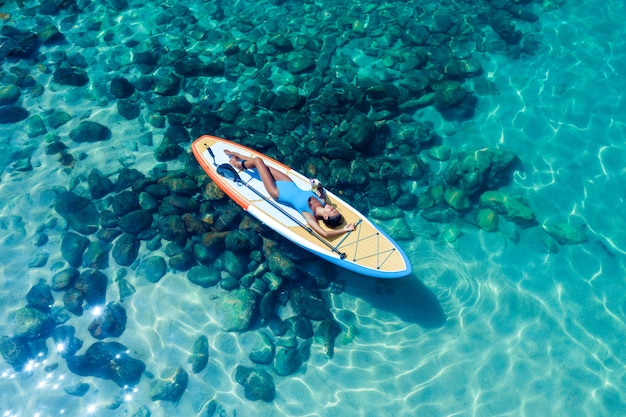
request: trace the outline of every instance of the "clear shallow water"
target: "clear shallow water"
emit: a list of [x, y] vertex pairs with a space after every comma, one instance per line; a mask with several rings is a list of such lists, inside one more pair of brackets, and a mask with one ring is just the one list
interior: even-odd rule
[[[614, 416], [626, 413], [624, 334], [626, 328], [624, 215], [626, 187], [623, 183], [626, 154], [623, 99], [626, 53], [620, 17], [626, 14], [621, 2], [581, 6], [566, 3], [561, 9], [543, 15], [537, 25], [543, 45], [536, 55], [513, 60], [494, 54], [484, 56], [483, 66], [500, 93], [479, 98], [476, 117], [465, 123], [446, 122], [435, 111], [423, 110], [416, 117], [433, 121], [445, 144], [456, 150], [495, 146], [516, 152], [525, 166], [506, 191], [523, 195], [541, 222], [549, 220], [587, 224], [588, 243], [560, 247], [559, 254], [547, 254], [539, 227], [521, 230], [517, 241], [505, 224], [502, 233], [489, 234], [467, 227], [455, 245], [443, 245], [420, 236], [424, 221], [417, 215], [411, 224], [420, 238], [404, 244], [414, 266], [415, 277], [392, 282], [393, 294], [385, 294], [375, 281], [345, 274], [346, 290], [332, 297], [334, 311], [354, 311], [357, 334], [351, 342], [340, 335], [333, 360], [326, 359], [314, 344], [312, 357], [296, 375], [276, 379], [277, 399], [271, 404], [247, 402], [233, 376], [234, 367], [246, 359], [251, 335], [222, 333], [209, 303], [214, 290], [199, 291], [180, 274], [169, 273], [157, 285], [133, 281], [137, 291], [125, 304], [130, 319], [125, 332], [120, 338], [157, 376], [165, 367], [184, 363], [194, 340], [202, 333], [210, 337], [209, 369], [191, 377], [188, 389], [178, 405], [150, 401], [145, 378], [116, 411], [106, 408], [121, 392], [113, 382], [71, 375], [50, 344], [47, 362], [17, 374], [5, 363], [0, 364], [0, 410], [6, 415], [88, 415], [130, 415], [146, 403], [154, 415], [194, 415], [204, 401], [215, 396], [227, 415], [368, 415], [384, 416], [445, 415], [529, 415]], [[124, 134], [125, 140], [95, 145], [72, 145], [73, 154], [90, 154], [82, 172], [65, 173], [39, 148], [33, 156], [33, 173], [2, 173], [2, 267], [0, 271], [0, 334], [12, 334], [12, 315], [25, 303], [24, 294], [62, 258], [56, 249], [63, 231], [50, 228], [50, 244], [36, 250], [32, 242], [36, 228], [54, 217], [50, 187], [66, 186], [95, 166], [109, 173], [121, 168], [120, 160], [149, 170], [153, 162], [150, 147], [135, 146], [147, 128], [122, 120], [112, 107], [99, 100], [97, 81], [91, 96], [78, 96], [69, 88], [57, 95], [47, 94], [27, 106], [63, 107], [77, 116], [91, 109], [93, 118]], [[2, 125], [3, 147], [19, 146], [28, 140], [20, 130]], [[62, 388], [86, 381], [92, 386], [83, 398], [69, 397]], [[99, 53], [104, 72], [120, 64], [113, 48]], [[46, 268], [27, 268], [36, 251], [50, 251]], [[88, 347], [87, 320], [69, 320]], [[135, 23], [131, 30], [148, 33], [151, 29]], [[442, 307], [445, 324], [437, 321], [437, 306]], [[60, 363], [54, 372], [45, 372], [45, 364]], [[117, 288], [111, 284], [109, 298], [117, 297]], [[15, 217], [29, 213], [22, 226]], [[64, 126], [56, 133], [67, 134], [70, 128]]]

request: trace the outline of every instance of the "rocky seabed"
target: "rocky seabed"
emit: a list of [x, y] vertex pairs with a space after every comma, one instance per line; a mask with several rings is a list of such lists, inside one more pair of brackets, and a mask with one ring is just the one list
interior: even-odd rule
[[[212, 334], [200, 335], [190, 348], [189, 360], [158, 375], [124, 343], [129, 299], [140, 296], [137, 285], [158, 284], [167, 273], [186, 277], [200, 292], [212, 290], [215, 314], [224, 332], [253, 332], [255, 340], [247, 358], [231, 370], [246, 399], [270, 402], [276, 398], [275, 380], [302, 371], [314, 345], [332, 359], [337, 335], [346, 330], [355, 331], [349, 312], [334, 312], [328, 293], [342, 291], [339, 273], [331, 265], [321, 265], [242, 212], [205, 175], [190, 155], [190, 141], [203, 134], [213, 134], [253, 147], [321, 181], [385, 227], [393, 238], [406, 242], [421, 237], [452, 245], [465, 230], [506, 231], [514, 241], [517, 229], [537, 227], [548, 252], [558, 251], [559, 245], [584, 242], [584, 230], [565, 224], [540, 224], [524, 196], [504, 189], [523, 162], [504, 149], [451, 149], [432, 124], [419, 116], [431, 111], [448, 120], [470, 120], [481, 96], [498, 94], [480, 67], [490, 54], [504, 54], [513, 60], [537, 50], [541, 41], [533, 26], [543, 13], [559, 6], [558, 2], [543, 1], [335, 3], [270, 1], [266, 2], [163, 2], [60, 0], [20, 0], [14, 5], [1, 1], [0, 58], [0, 124], [10, 150], [0, 156], [4, 183], [56, 171], [66, 182], [49, 184], [51, 214], [29, 237], [36, 247], [29, 267], [40, 272], [41, 278], [26, 294], [26, 305], [13, 314], [12, 333], [2, 336], [0, 350], [6, 362], [22, 373], [44, 356], [54, 363], [62, 360], [75, 375], [110, 380], [124, 391], [149, 378], [152, 401], [178, 402], [195, 375], [206, 371]], [[32, 229], [29, 219], [16, 216], [4, 221], [7, 229]], [[89, 383], [66, 387], [68, 395], [83, 396], [91, 389]], [[79, 334], [67, 321], [88, 320], [88, 334]], [[199, 411], [210, 416], [220, 405], [208, 397]], [[134, 415], [150, 415], [150, 403]], [[48, 352], [51, 339], [57, 351]]]

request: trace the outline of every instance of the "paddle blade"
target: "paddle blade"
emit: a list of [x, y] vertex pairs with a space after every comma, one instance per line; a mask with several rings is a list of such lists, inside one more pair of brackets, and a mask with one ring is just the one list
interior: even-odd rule
[[237, 172], [233, 166], [227, 163], [223, 163], [225, 164], [221, 164], [216, 168], [216, 172], [223, 177], [236, 182], [241, 182], [241, 180]]

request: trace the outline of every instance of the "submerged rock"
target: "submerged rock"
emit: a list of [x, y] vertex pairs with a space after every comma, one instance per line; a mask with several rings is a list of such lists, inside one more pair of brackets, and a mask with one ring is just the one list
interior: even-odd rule
[[112, 256], [118, 265], [123, 266], [129, 266], [136, 260], [140, 246], [140, 241], [134, 236], [127, 234], [122, 234], [116, 241], [113, 247]]
[[318, 294], [310, 291], [304, 288], [298, 288], [290, 291], [290, 302], [295, 312], [299, 315], [312, 320], [324, 320], [333, 317], [327, 305], [325, 300]]
[[0, 353], [7, 363], [12, 366], [15, 371], [22, 371], [23, 369], [28, 363], [30, 361], [36, 357], [36, 353], [31, 348], [27, 342], [23, 339], [18, 337], [14, 337], [10, 338], [6, 336], [2, 336], [0, 339]]
[[[52, 277], [51, 284], [51, 289], [55, 291], [61, 291], [66, 289], [73, 285], [74, 282], [79, 275], [79, 271], [73, 268], [68, 268], [57, 273]], [[82, 263], [82, 259], [81, 257], [80, 263]]]
[[158, 223], [157, 228], [162, 238], [166, 240], [175, 242], [183, 247], [187, 239], [187, 231], [186, 226], [184, 220], [180, 216], [174, 215], [169, 215], [164, 218]]
[[111, 81], [109, 88], [110, 93], [115, 97], [119, 99], [129, 98], [134, 92], [135, 90], [133, 86], [127, 79], [119, 77], [114, 77]]
[[335, 338], [341, 333], [341, 328], [337, 322], [333, 319], [329, 319], [321, 322], [317, 329], [315, 333], [315, 341], [321, 345], [324, 352], [328, 358], [332, 358], [334, 355]]
[[53, 80], [55, 83], [63, 85], [76, 86], [78, 87], [83, 86], [89, 83], [89, 78], [86, 72], [82, 70], [75, 68], [60, 68], [53, 74]]
[[313, 337], [313, 329], [312, 325], [310, 321], [304, 317], [300, 316], [294, 316], [285, 320], [285, 323], [288, 327], [297, 336], [301, 338], [306, 339]]
[[225, 271], [229, 273], [234, 279], [239, 279], [244, 276], [247, 271], [247, 257], [241, 256], [231, 251], [226, 250], [228, 251], [224, 251], [220, 257]]
[[87, 178], [87, 181], [92, 198], [97, 199], [101, 198], [108, 194], [113, 188], [113, 184], [111, 180], [105, 176], [101, 174], [98, 170], [94, 168], [90, 172]]
[[122, 216], [133, 211], [140, 209], [140, 206], [138, 196], [134, 193], [130, 191], [126, 190], [119, 193], [112, 197], [111, 202], [111, 206], [114, 213], [118, 216]]
[[276, 348], [276, 352], [274, 358], [273, 369], [279, 376], [285, 376], [293, 374], [302, 366], [303, 360], [296, 346], [280, 346]]
[[285, 255], [281, 252], [277, 251], [273, 251], [268, 258], [268, 263], [270, 271], [276, 274], [285, 278], [292, 279], [296, 279], [297, 268], [295, 263]]
[[579, 244], [587, 241], [587, 239], [584, 227], [580, 226], [575, 226], [568, 223], [546, 223], [541, 227], [561, 245], [570, 244]]
[[74, 287], [82, 296], [87, 303], [92, 306], [100, 306], [104, 304], [106, 299], [106, 291], [108, 283], [108, 277], [98, 270], [92, 269], [83, 271], [75, 282]]
[[70, 192], [62, 192], [57, 195], [55, 202], [55, 209], [59, 215], [63, 216], [67, 220], [70, 227], [79, 233], [86, 235], [92, 234], [98, 230], [100, 219], [100, 215], [93, 202], [87, 199]]
[[67, 365], [70, 371], [81, 376], [94, 376], [99, 378], [111, 380], [121, 387], [137, 385], [145, 368], [145, 363], [128, 355], [129, 349], [125, 346], [116, 342], [96, 342], [87, 349], [84, 355], [67, 357]]
[[151, 111], [156, 112], [162, 115], [165, 115], [169, 113], [177, 113], [186, 114], [190, 112], [192, 108], [192, 106], [186, 98], [181, 96], [166, 96], [162, 97], [157, 97], [148, 103], [148, 107]]
[[113, 302], [108, 304], [101, 314], [96, 317], [89, 326], [88, 330], [93, 337], [97, 339], [103, 339], [109, 337], [117, 337], [121, 336], [125, 329], [127, 318], [125, 309], [119, 304]]
[[26, 119], [29, 115], [28, 111], [23, 108], [19, 106], [13, 105], [9, 105], [5, 106], [2, 106], [0, 113], [0, 124], [10, 124], [19, 122]]
[[268, 402], [274, 401], [275, 395], [275, 385], [272, 376], [264, 370], [250, 368], [243, 366], [237, 366], [235, 374], [235, 380], [244, 387], [244, 394], [247, 399], [253, 401], [262, 400]]
[[527, 227], [535, 224], [536, 222], [535, 215], [529, 207], [520, 201], [504, 193], [497, 191], [487, 191], [480, 196], [479, 203], [480, 207], [486, 209], [492, 209], [497, 213], [504, 216], [508, 220], [523, 227]]
[[70, 288], [64, 293], [63, 298], [63, 302], [67, 310], [72, 313], [79, 316], [83, 314], [83, 309], [84, 297], [82, 293], [78, 289], [74, 288]]
[[449, 187], [454, 187], [467, 196], [471, 196], [484, 190], [491, 190], [507, 184], [511, 179], [511, 174], [518, 162], [518, 158], [514, 153], [498, 149], [486, 148], [478, 150], [462, 152], [453, 156], [447, 169], [444, 175], [444, 179]]
[[434, 107], [439, 111], [443, 111], [458, 104], [467, 96], [468, 92], [463, 88], [462, 84], [456, 81], [446, 80], [435, 85]]
[[94, 142], [108, 140], [111, 136], [111, 130], [107, 127], [99, 123], [87, 120], [82, 122], [70, 132], [69, 136], [73, 141], [81, 143], [84, 142]]
[[54, 326], [54, 323], [50, 315], [36, 308], [30, 307], [23, 307], [16, 312], [15, 317], [15, 323], [14, 332], [15, 336], [28, 339], [35, 339], [48, 336]]
[[218, 284], [221, 278], [219, 271], [214, 268], [210, 268], [204, 265], [198, 265], [191, 268], [188, 272], [187, 276], [189, 281], [204, 288], [212, 287]]
[[257, 332], [258, 338], [256, 342], [253, 346], [251, 353], [249, 355], [250, 360], [257, 364], [269, 365], [273, 361], [275, 353], [275, 348], [274, 344], [272, 340], [266, 333], [262, 332]]
[[159, 256], [154, 256], [146, 258], [142, 261], [136, 271], [136, 275], [145, 279], [150, 282], [155, 283], [159, 281], [165, 274], [167, 267], [165, 259]]
[[191, 350], [191, 354], [186, 361], [191, 364], [191, 369], [192, 373], [199, 373], [207, 366], [209, 357], [209, 345], [207, 337], [201, 334], [196, 340], [193, 345]]
[[247, 330], [252, 324], [258, 315], [258, 304], [256, 295], [251, 289], [242, 288], [240, 289], [235, 289], [223, 295], [218, 299], [215, 307], [218, 319], [225, 331], [234, 331], [239, 332]]
[[120, 217], [118, 221], [119, 227], [126, 233], [136, 236], [145, 231], [151, 226], [153, 218], [151, 213], [146, 210], [141, 209], [132, 211]]
[[38, 309], [44, 312], [48, 312], [50, 308], [54, 303], [54, 297], [53, 297], [50, 285], [48, 285], [44, 279], [40, 279], [29, 291], [26, 296], [26, 299], [29, 305], [30, 306]]
[[175, 402], [179, 400], [186, 388], [188, 383], [188, 375], [186, 371], [181, 368], [175, 368], [177, 369], [165, 371], [161, 376], [161, 378], [153, 382], [151, 390], [151, 398], [154, 402], [158, 400]]
[[90, 387], [89, 384], [81, 382], [75, 385], [68, 387], [64, 388], [64, 391], [69, 395], [80, 397], [84, 396], [88, 391]]
[[75, 329], [71, 326], [59, 326], [52, 332], [52, 338], [55, 344], [56, 350], [62, 358], [72, 356], [82, 347], [83, 343], [81, 340], [75, 337]]
[[111, 248], [110, 243], [103, 241], [99, 240], [95, 240], [90, 242], [83, 256], [83, 266], [91, 268], [100, 269], [106, 269], [109, 264], [109, 252]]
[[15, 103], [20, 96], [20, 91], [18, 87], [12, 84], [7, 84], [9, 85], [0, 86], [0, 106], [4, 106]]

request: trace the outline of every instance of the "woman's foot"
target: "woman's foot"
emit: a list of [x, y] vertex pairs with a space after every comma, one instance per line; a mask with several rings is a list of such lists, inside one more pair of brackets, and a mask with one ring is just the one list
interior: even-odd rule
[[223, 151], [229, 158], [229, 163], [234, 167], [240, 170], [242, 169], [242, 163], [245, 159], [244, 158], [241, 154], [227, 150]]

